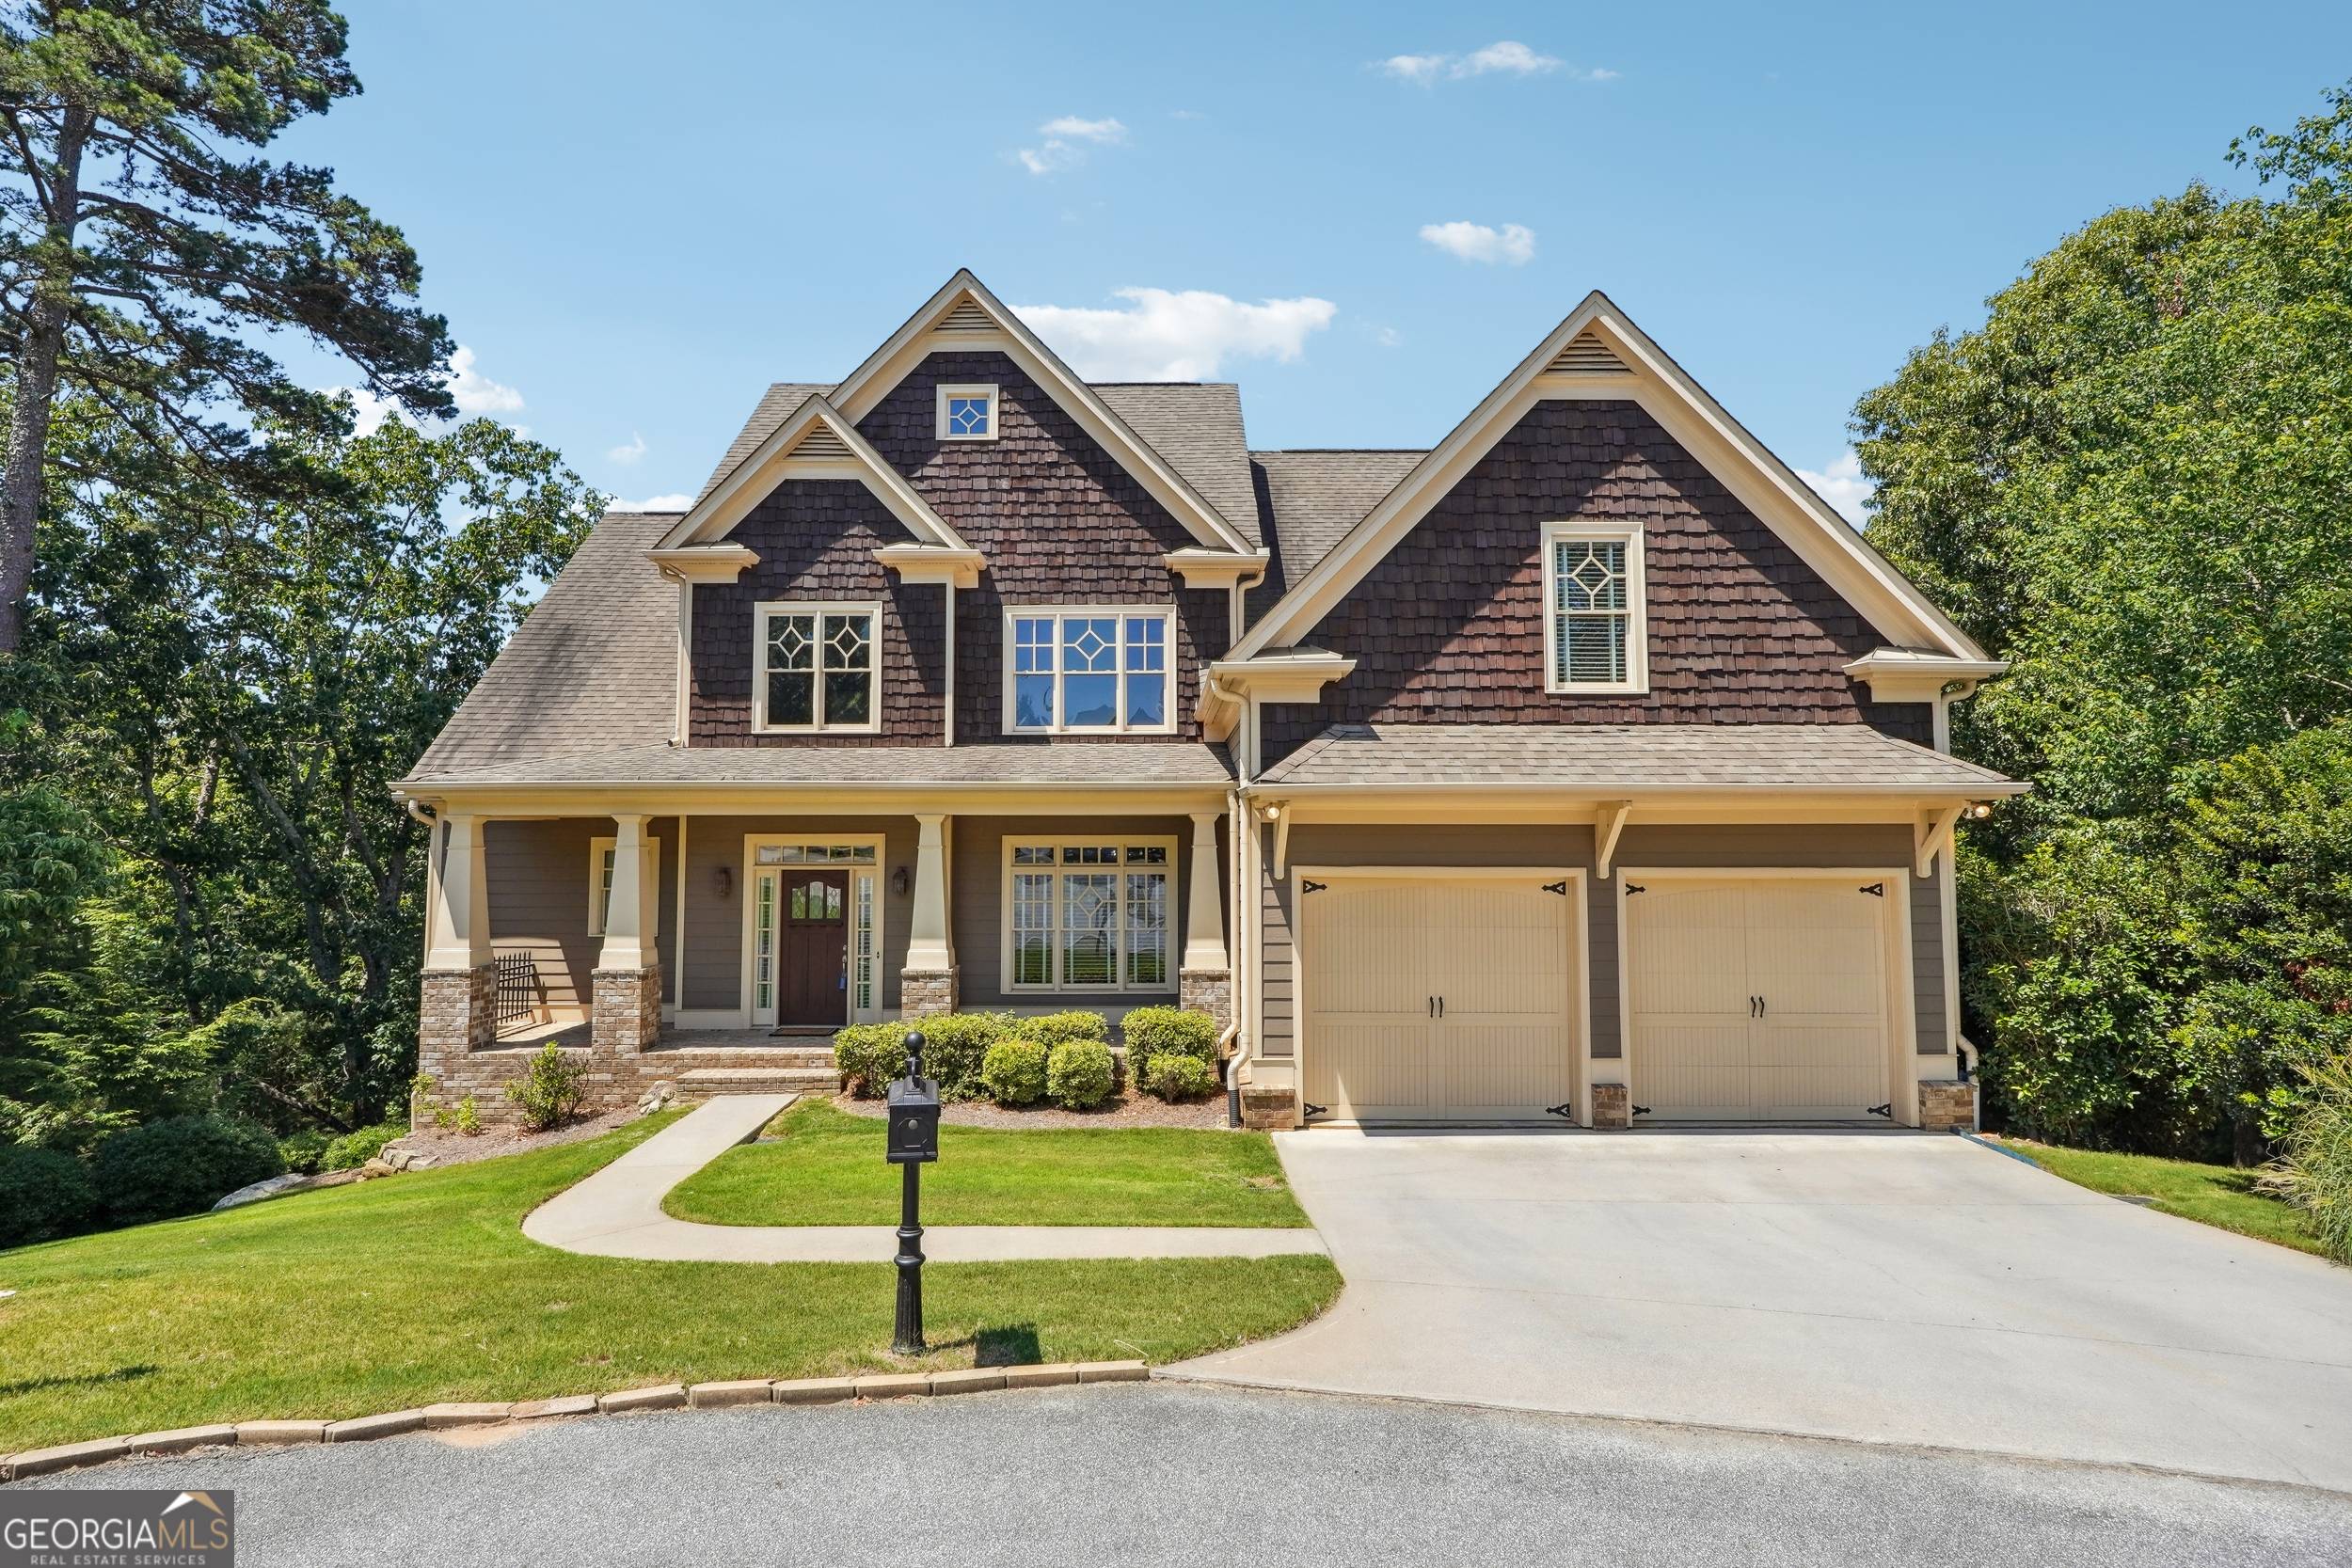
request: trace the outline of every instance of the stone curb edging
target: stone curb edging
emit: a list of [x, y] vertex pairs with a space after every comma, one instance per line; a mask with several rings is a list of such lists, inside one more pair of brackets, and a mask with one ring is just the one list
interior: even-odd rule
[[262, 1420], [208, 1425], [64, 1445], [0, 1458], [0, 1483], [137, 1456], [180, 1453], [209, 1446], [257, 1447], [361, 1441], [417, 1432], [592, 1415], [683, 1408], [723, 1408], [747, 1404], [807, 1405], [1095, 1383], [1146, 1381], [1152, 1376], [1145, 1361], [1044, 1364], [818, 1379], [723, 1381], [689, 1386], [677, 1384], [604, 1393], [521, 1402], [445, 1403], [342, 1420]]

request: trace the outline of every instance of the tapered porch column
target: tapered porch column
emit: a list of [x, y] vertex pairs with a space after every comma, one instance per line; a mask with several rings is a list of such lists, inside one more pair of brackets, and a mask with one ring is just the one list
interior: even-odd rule
[[1206, 1012], [1217, 1021], [1220, 1031], [1233, 1021], [1232, 972], [1223, 926], [1216, 829], [1222, 812], [1191, 813], [1194, 828], [1186, 899], [1186, 938], [1180, 971], [1180, 1006], [1186, 1010]]
[[434, 828], [435, 851], [429, 858], [426, 947], [421, 979], [419, 1071], [439, 1085], [453, 1085], [466, 1076], [462, 1067], [467, 1053], [496, 1044], [496, 972], [490, 942], [481, 818], [468, 815], [447, 816]]
[[902, 1019], [954, 1011], [958, 1001], [957, 971], [952, 949], [947, 895], [946, 815], [917, 815], [919, 830], [909, 946], [900, 974]]
[[661, 975], [657, 942], [659, 890], [652, 846], [645, 832], [648, 816], [615, 814], [614, 859], [603, 943], [593, 977], [592, 1041], [595, 1052], [638, 1053], [656, 1042], [660, 1036]]

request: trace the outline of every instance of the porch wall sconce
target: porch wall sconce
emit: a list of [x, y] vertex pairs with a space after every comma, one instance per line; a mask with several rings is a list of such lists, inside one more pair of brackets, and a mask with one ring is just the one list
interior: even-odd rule
[[909, 889], [909, 870], [904, 864], [895, 867], [892, 873], [890, 885], [892, 894], [897, 896], [905, 896]]
[[732, 888], [731, 867], [722, 864], [715, 869], [714, 880], [716, 895], [721, 900], [728, 899], [731, 895]]

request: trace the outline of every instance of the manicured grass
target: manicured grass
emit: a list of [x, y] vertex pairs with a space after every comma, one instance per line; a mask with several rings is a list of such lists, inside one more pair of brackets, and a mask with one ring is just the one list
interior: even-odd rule
[[[589, 1141], [506, 1158], [299, 1195], [234, 1211], [0, 1252], [0, 1452], [210, 1422], [286, 1417], [340, 1418], [443, 1401], [514, 1400], [751, 1376], [820, 1376], [902, 1365], [889, 1355], [894, 1278], [890, 1266], [658, 1263], [577, 1256], [530, 1243], [518, 1227], [528, 1211], [658, 1131], [663, 1117]], [[1279, 1332], [1322, 1311], [1342, 1283], [1326, 1258], [936, 1264], [924, 1272], [931, 1354], [909, 1366], [1139, 1357], [1161, 1363]]]
[[2003, 1141], [2058, 1177], [2100, 1193], [2156, 1198], [2149, 1208], [2317, 1255], [2323, 1250], [2296, 1208], [2253, 1190], [2254, 1171], [2145, 1155], [2082, 1150], [2010, 1138]]
[[[1158, 1128], [1034, 1131], [942, 1127], [941, 1159], [922, 1172], [924, 1224], [1297, 1227], [1310, 1224], [1287, 1188], [1270, 1138], [1264, 1133]], [[781, 1140], [733, 1148], [672, 1191], [665, 1211], [680, 1219], [724, 1225], [895, 1225], [899, 1217], [900, 1174], [882, 1161], [884, 1123], [810, 1100], [788, 1110], [767, 1130]]]

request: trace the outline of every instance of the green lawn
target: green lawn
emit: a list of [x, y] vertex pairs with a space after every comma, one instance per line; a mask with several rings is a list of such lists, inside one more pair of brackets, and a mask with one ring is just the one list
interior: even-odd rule
[[2314, 1254], [2323, 1253], [2298, 1210], [2253, 1190], [2255, 1171], [2144, 1155], [2088, 1151], [2009, 1138], [2002, 1145], [2022, 1151], [2051, 1173], [2099, 1193], [2156, 1198], [2148, 1208]]
[[[818, 1376], [893, 1367], [891, 1266], [658, 1263], [577, 1256], [530, 1243], [517, 1228], [525, 1212], [659, 1130], [666, 1116], [584, 1142], [511, 1157], [294, 1196], [244, 1209], [0, 1252], [0, 1451], [209, 1422], [274, 1418], [343, 1418], [443, 1401], [514, 1400], [748, 1376]], [[1065, 1261], [931, 1266], [924, 1271], [931, 1354], [921, 1366], [1136, 1357], [1161, 1363], [1276, 1333], [1321, 1312], [1341, 1288], [1327, 1259]]]
[[[922, 1172], [923, 1221], [928, 1225], [1063, 1225], [1297, 1227], [1310, 1224], [1287, 1188], [1268, 1134], [1159, 1128], [1033, 1131], [948, 1126], [941, 1128], [941, 1159]], [[677, 1219], [726, 1225], [895, 1225], [899, 1217], [900, 1175], [882, 1161], [883, 1123], [812, 1099], [790, 1108], [766, 1130], [781, 1141], [746, 1145], [729, 1151], [672, 1191], [663, 1207]]]

